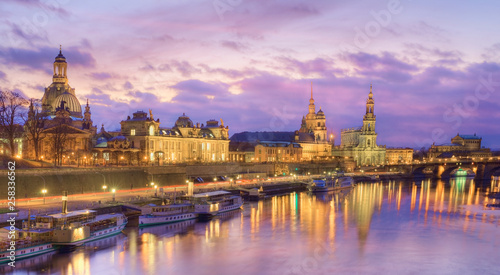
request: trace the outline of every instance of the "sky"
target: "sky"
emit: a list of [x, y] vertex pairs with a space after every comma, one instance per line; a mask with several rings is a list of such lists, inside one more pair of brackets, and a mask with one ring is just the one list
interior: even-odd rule
[[45, 88], [52, 83], [52, 64], [61, 46], [68, 63], [68, 79], [82, 105], [89, 99], [94, 124], [113, 130], [119, 129], [121, 120], [138, 110], [152, 110], [155, 119], [160, 118], [160, 127], [171, 127], [184, 112], [195, 122], [205, 123], [209, 119], [223, 120], [232, 134], [244, 131], [291, 131], [300, 129], [302, 116], [307, 113], [312, 81], [317, 110], [321, 107], [326, 116], [328, 131], [336, 137], [336, 144], [340, 144], [340, 130], [361, 125], [371, 83], [373, 87], [379, 146], [420, 148], [448, 142], [457, 134], [476, 134], [483, 137], [483, 146], [500, 149], [500, 38], [498, 34], [500, 2], [484, 0], [479, 4], [469, 1], [429, 1], [393, 0], [375, 1], [219, 0], [143, 1], [5, 0], [0, 3], [0, 89], [18, 91], [28, 97], [41, 99]]

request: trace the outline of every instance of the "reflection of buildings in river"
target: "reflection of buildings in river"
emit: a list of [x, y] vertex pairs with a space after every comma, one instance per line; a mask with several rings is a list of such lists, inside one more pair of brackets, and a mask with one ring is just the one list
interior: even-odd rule
[[[207, 222], [199, 222], [195, 224], [196, 231], [200, 231], [205, 231], [205, 241], [208, 242], [213, 241], [214, 238], [228, 238], [229, 234], [229, 229], [227, 221], [238, 217], [243, 218], [243, 212], [240, 208], [235, 210], [219, 214], [211, 220]], [[197, 229], [201, 228], [200, 230]]]
[[[175, 245], [185, 233], [191, 231], [194, 227], [197, 221], [193, 220], [189, 220], [176, 223], [155, 226], [138, 229], [131, 229], [128, 233], [128, 253], [132, 259], [135, 259], [136, 255], [139, 255], [140, 259], [127, 262], [120, 262], [120, 265], [130, 265], [132, 270], [136, 270], [136, 264], [143, 265], [138, 269], [148, 270], [150, 266], [153, 266], [161, 262], [165, 264], [172, 264]], [[125, 257], [120, 257], [120, 261], [126, 261]]]
[[[382, 183], [370, 183], [366, 184], [362, 183], [356, 186], [352, 191], [351, 195], [345, 200], [346, 207], [344, 207], [344, 214], [347, 219], [348, 215], [352, 221], [356, 224], [358, 231], [358, 240], [360, 244], [360, 249], [363, 250], [367, 239], [373, 214], [376, 207], [380, 212], [382, 201], [384, 188]], [[393, 185], [389, 184], [388, 192], [392, 195], [393, 189]]]

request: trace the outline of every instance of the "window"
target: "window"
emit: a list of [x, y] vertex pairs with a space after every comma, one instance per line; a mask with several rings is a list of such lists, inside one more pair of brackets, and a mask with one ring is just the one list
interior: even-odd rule
[[152, 124], [149, 128], [149, 135], [152, 136], [154, 135], [154, 127]]
[[135, 136], [136, 132], [136, 130], [135, 129], [131, 129], [130, 134], [131, 136]]

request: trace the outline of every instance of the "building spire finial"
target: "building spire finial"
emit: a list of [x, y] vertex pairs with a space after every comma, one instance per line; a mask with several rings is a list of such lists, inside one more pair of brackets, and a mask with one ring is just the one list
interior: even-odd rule
[[60, 45], [60, 54], [62, 54], [62, 45]]

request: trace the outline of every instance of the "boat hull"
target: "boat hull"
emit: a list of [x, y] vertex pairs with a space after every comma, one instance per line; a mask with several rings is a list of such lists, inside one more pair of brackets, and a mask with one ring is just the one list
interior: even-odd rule
[[[36, 256], [52, 252], [56, 250], [56, 249], [52, 244], [48, 243], [44, 243], [44, 244], [37, 245], [15, 250], [15, 261], [16, 261]], [[0, 254], [0, 264], [2, 264], [12, 261], [9, 259], [10, 253], [10, 251], [1, 251]]]
[[194, 213], [189, 213], [187, 214], [182, 214], [165, 216], [149, 215], [145, 215], [139, 216], [139, 227], [144, 227], [157, 225], [164, 224], [173, 223], [194, 219], [196, 219], [198, 215]]

